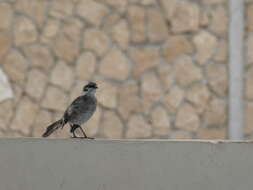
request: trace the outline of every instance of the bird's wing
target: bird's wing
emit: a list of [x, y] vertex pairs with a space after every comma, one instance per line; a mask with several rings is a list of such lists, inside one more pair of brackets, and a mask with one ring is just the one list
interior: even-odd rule
[[67, 109], [64, 115], [65, 118], [72, 117], [77, 114], [82, 113], [88, 112], [92, 110], [91, 109], [95, 106], [92, 106], [94, 102], [93, 102], [94, 100], [88, 96], [81, 96], [77, 98], [76, 98]]
[[83, 103], [83, 99], [82, 101], [83, 98], [81, 96], [79, 97], [78, 97], [71, 103], [67, 109], [64, 114], [65, 119], [66, 118], [71, 115], [79, 109], [80, 105], [84, 104]]

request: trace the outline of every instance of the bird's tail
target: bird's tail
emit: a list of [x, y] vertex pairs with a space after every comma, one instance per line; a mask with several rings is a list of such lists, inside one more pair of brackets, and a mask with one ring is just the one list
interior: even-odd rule
[[53, 133], [53, 132], [59, 128], [64, 126], [65, 125], [65, 121], [64, 123], [63, 119], [61, 119], [48, 126], [45, 132], [42, 136], [43, 137], [47, 137]]

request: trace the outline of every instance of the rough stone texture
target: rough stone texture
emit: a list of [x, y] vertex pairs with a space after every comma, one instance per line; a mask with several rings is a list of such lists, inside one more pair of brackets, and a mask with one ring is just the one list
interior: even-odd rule
[[154, 135], [162, 136], [167, 135], [168, 135], [171, 129], [170, 123], [170, 119], [167, 114], [166, 110], [161, 106], [158, 106], [152, 111], [151, 116], [151, 121], [153, 126], [153, 131]]
[[226, 65], [218, 64], [208, 64], [206, 68], [206, 73], [208, 81], [209, 84], [212, 90], [220, 96], [226, 96], [227, 92], [228, 84], [228, 77]]
[[156, 5], [157, 1], [156, 3], [156, 0], [141, 0], [142, 5], [151, 6], [152, 5]]
[[26, 17], [22, 16], [16, 18], [14, 26], [14, 36], [15, 44], [18, 46], [29, 44], [30, 44], [36, 41], [38, 37], [38, 33], [35, 26], [31, 20]]
[[127, 5], [128, 1], [127, 3], [127, 0], [120, 0], [122, 1], [114, 0], [99, 0], [99, 2], [103, 2], [110, 6], [117, 11], [119, 11], [121, 13], [125, 12]]
[[[12, 88], [14, 97], [0, 102], [0, 135], [17, 136], [40, 136], [49, 123], [60, 118], [66, 108], [76, 97], [81, 95], [83, 86], [89, 81], [94, 81], [98, 83], [97, 97], [99, 107], [92, 119], [83, 126], [89, 136], [112, 138], [217, 138], [226, 137], [225, 133], [227, 125], [228, 73], [228, 4], [226, 0], [203, 0], [199, 1], [183, 0], [55, 0], [51, 1], [43, 0], [12, 0], [0, 2], [0, 61], [4, 74], [10, 82], [8, 89]], [[251, 87], [252, 81], [253, 46], [251, 8], [253, 1], [247, 0], [246, 5], [245, 50], [247, 57], [245, 67], [245, 104], [251, 103], [252, 99]], [[19, 118], [29, 118], [29, 112], [21, 113], [24, 106], [20, 107], [25, 97], [29, 107], [35, 106], [38, 111], [38, 116], [34, 116], [27, 127], [24, 122]], [[50, 138], [70, 137], [69, 126], [53, 134]], [[193, 124], [189, 125], [184, 125], [185, 120], [178, 117], [195, 117]], [[8, 90], [0, 83], [1, 98]], [[13, 127], [13, 120], [22, 126]], [[249, 131], [248, 137], [253, 136]], [[107, 121], [107, 126], [102, 125]]]
[[104, 106], [110, 108], [116, 108], [117, 106], [117, 97], [118, 91], [117, 87], [115, 87], [112, 83], [104, 81], [100, 80], [102, 81], [99, 81], [99, 89], [97, 93], [98, 101]]
[[209, 103], [207, 106], [207, 109], [204, 115], [204, 120], [207, 126], [214, 127], [219, 127], [223, 126], [226, 121], [227, 117], [226, 110], [226, 103], [222, 100], [215, 98], [213, 98]]
[[226, 61], [228, 53], [228, 45], [226, 41], [224, 40], [220, 40], [217, 46], [216, 47], [215, 55], [214, 56], [214, 60], [219, 62], [223, 62]]
[[10, 48], [11, 44], [11, 36], [6, 32], [0, 31], [0, 56], [2, 57], [7, 53]]
[[184, 57], [177, 59], [175, 62], [175, 67], [174, 69], [176, 82], [180, 85], [185, 86], [189, 85], [194, 82], [201, 80], [203, 77], [200, 68], [199, 68], [195, 65], [190, 57]]
[[171, 132], [170, 138], [173, 139], [192, 139], [192, 134], [190, 132], [186, 131], [179, 131], [181, 130], [177, 131]]
[[253, 116], [252, 118], [253, 112], [253, 103], [248, 103], [246, 104], [245, 105], [245, 126], [244, 130], [245, 134], [252, 134], [253, 130]]
[[12, 100], [8, 99], [10, 100], [6, 100], [0, 103], [0, 127], [1, 129], [5, 129], [6, 130], [8, 128], [10, 121], [13, 116], [14, 112], [13, 107], [14, 109], [14, 105], [12, 101]]
[[[100, 28], [108, 34], [110, 34], [110, 33], [114, 26], [115, 27], [118, 23], [118, 21], [119, 23], [121, 19], [121, 15], [120, 14], [116, 12], [112, 12], [112, 13], [105, 17], [104, 20], [103, 25], [101, 27], [103, 28]], [[115, 37], [111, 36], [109, 36], [113, 39]], [[124, 18], [123, 20], [125, 20]], [[129, 34], [129, 31], [128, 32]]]
[[87, 81], [80, 80], [76, 80], [74, 83], [72, 88], [71, 89], [69, 97], [70, 97], [69, 99], [69, 103], [71, 103], [74, 99], [82, 94], [83, 87], [87, 84]]
[[45, 131], [47, 126], [51, 124], [52, 120], [52, 115], [49, 111], [45, 110], [41, 109], [43, 110], [40, 110], [35, 119], [34, 123], [33, 130], [32, 129], [33, 136], [37, 137], [41, 137], [41, 136]]
[[70, 40], [74, 42], [74, 43], [79, 45], [79, 44], [81, 40], [81, 31], [83, 27], [84, 23], [82, 23], [79, 19], [73, 18], [69, 18], [65, 19], [63, 24], [62, 27], [62, 31], [65, 36]]
[[51, 75], [50, 79], [51, 83], [57, 85], [66, 90], [69, 90], [72, 85], [74, 81], [74, 74], [72, 68], [65, 63], [66, 62], [60, 61], [59, 61], [53, 69]]
[[23, 132], [24, 134], [28, 134], [30, 133], [32, 124], [36, 117], [39, 107], [34, 103], [27, 97], [23, 97], [20, 102], [20, 103], [17, 108], [16, 113], [16, 114], [11, 125], [11, 128], [15, 130], [19, 130]]
[[228, 25], [228, 14], [226, 9], [222, 6], [217, 6], [216, 8], [212, 9], [211, 13], [210, 30], [216, 34], [222, 36], [226, 36], [228, 29], [227, 31]]
[[214, 50], [216, 49], [217, 45], [217, 41], [215, 37], [211, 34], [205, 31], [201, 31], [200, 33], [196, 35], [193, 39], [193, 41], [196, 47], [197, 51], [196, 58], [199, 64], [204, 64], [214, 54]]
[[186, 1], [177, 1], [175, 10], [173, 15], [173, 19], [171, 20], [172, 24], [172, 28], [173, 32], [178, 33], [195, 31], [197, 30], [199, 26], [199, 22], [200, 14], [199, 7], [194, 3], [193, 3]]
[[151, 136], [151, 126], [146, 122], [142, 116], [138, 115], [135, 115], [131, 117], [128, 123], [128, 129], [126, 135], [127, 138], [147, 138]]
[[1, 1], [0, 6], [0, 29], [3, 30], [9, 29], [9, 28], [11, 25], [12, 20], [13, 16], [13, 11], [10, 5], [6, 3], [2, 3]]
[[[72, 138], [72, 136], [70, 132], [68, 131], [70, 130], [68, 125], [67, 127], [65, 127], [62, 129], [58, 130], [53, 134], [48, 138], [50, 138], [54, 139], [55, 138], [65, 138], [69, 139], [67, 138]], [[82, 130], [78, 129], [76, 131], [77, 136], [81, 137], [83, 136], [81, 131]]]
[[103, 132], [105, 137], [107, 138], [114, 139], [118, 139], [122, 138], [123, 130], [123, 125], [121, 121], [117, 115], [114, 112], [110, 111], [105, 111], [103, 117]]
[[144, 112], [148, 112], [148, 111], [152, 105], [156, 102], [160, 102], [158, 101], [162, 100], [163, 94], [161, 86], [157, 77], [154, 73], [148, 73], [144, 75], [143, 76], [141, 80], [141, 91], [143, 110]]
[[3, 66], [4, 70], [7, 74], [10, 79], [10, 80], [14, 81], [19, 84], [24, 84], [26, 76], [26, 72], [28, 67], [28, 63], [26, 59], [17, 51], [15, 50], [16, 51], [11, 51], [6, 57], [4, 61], [4, 65]]
[[56, 19], [48, 19], [45, 26], [44, 25], [43, 31], [40, 37], [41, 41], [45, 43], [49, 43], [50, 44], [55, 38], [59, 30], [60, 24], [60, 22]]
[[52, 2], [50, 6], [50, 15], [56, 18], [60, 18], [63, 19], [63, 18], [71, 15], [73, 11], [74, 6], [72, 1], [68, 0], [56, 0], [52, 1]]
[[201, 23], [199, 23], [201, 27], [207, 27], [210, 21], [208, 13], [208, 11], [202, 10], [201, 9], [200, 15], [200, 19], [199, 22]]
[[145, 27], [145, 9], [139, 6], [133, 5], [131, 5], [128, 9], [128, 18], [130, 25], [131, 37], [131, 41], [138, 43], [143, 42], [146, 40]]
[[119, 49], [115, 48], [113, 48], [104, 58], [101, 62], [100, 64], [99, 71], [101, 74], [102, 75], [108, 78], [114, 79], [116, 80], [123, 81], [127, 79], [129, 75], [130, 69], [130, 64], [128, 59]]
[[224, 128], [202, 128], [198, 130], [197, 138], [204, 139], [226, 139], [226, 129]]
[[116, 41], [120, 48], [124, 49], [124, 50], [128, 48], [130, 37], [129, 27], [126, 21], [124, 20], [122, 20], [117, 23], [117, 24], [112, 27], [111, 31], [111, 35], [114, 41]]
[[170, 111], [168, 112], [175, 113], [178, 108], [182, 102], [184, 98], [185, 94], [183, 90], [180, 88], [176, 86], [174, 87], [172, 87], [169, 92], [165, 95], [164, 99], [165, 105], [166, 105], [168, 110]]
[[29, 71], [25, 91], [29, 96], [36, 99], [36, 100], [40, 100], [40, 99], [42, 96], [46, 87], [48, 78], [46, 75], [39, 70], [37, 69], [33, 69]]
[[129, 4], [135, 4], [139, 2], [139, 0], [128, 0]]
[[152, 42], [156, 43], [157, 42], [161, 42], [165, 41], [168, 37], [168, 29], [166, 23], [161, 14], [159, 10], [157, 9], [148, 9], [147, 14], [148, 23], [147, 24], [147, 33], [149, 41]]
[[[26, 0], [18, 0], [17, 2], [16, 0], [15, 7], [17, 11], [22, 12], [28, 16], [34, 19], [36, 23], [38, 26], [42, 26], [43, 22], [44, 23], [46, 16], [45, 14], [47, 6], [48, 6], [48, 1], [40, 0], [36, 1]], [[56, 2], [58, 1], [54, 1], [52, 2]]]
[[[64, 113], [60, 111], [55, 111], [50, 113], [52, 113], [52, 120], [53, 122], [58, 120], [61, 119]], [[66, 127], [64, 128], [68, 128], [68, 129], [70, 128]], [[49, 111], [51, 111], [50, 109]], [[57, 136], [56, 134], [55, 136]]]
[[14, 83], [12, 83], [12, 88], [14, 93], [14, 97], [13, 100], [12, 100], [15, 105], [17, 105], [20, 100], [22, 95], [23, 95], [24, 89], [22, 88], [18, 85]]
[[109, 10], [102, 4], [97, 2], [93, 0], [87, 0], [83, 1], [79, 1], [78, 5], [77, 6], [77, 14], [92, 24], [98, 26], [101, 22], [102, 18], [107, 15]]
[[169, 0], [171, 1], [165, 0], [159, 0], [160, 3], [162, 8], [163, 8], [166, 18], [169, 21], [171, 21], [172, 18], [176, 9], [177, 1], [178, 0]]
[[159, 77], [163, 85], [166, 90], [171, 88], [174, 82], [174, 78], [175, 78], [174, 74], [174, 70], [173, 70], [172, 66], [167, 64], [168, 65], [163, 65], [159, 66], [157, 71], [159, 75]]
[[61, 90], [55, 87], [51, 86], [49, 86], [46, 92], [46, 94], [42, 102], [42, 107], [46, 108], [47, 109], [55, 110], [60, 111], [65, 111], [65, 110], [67, 106], [68, 100], [66, 94]]
[[163, 48], [163, 52], [165, 59], [167, 62], [168, 63], [172, 63], [174, 60], [176, 58], [183, 55], [189, 54], [193, 52], [193, 47], [191, 43], [186, 37], [178, 36], [171, 36], [173, 37], [169, 37]]
[[200, 113], [204, 112], [206, 110], [208, 101], [209, 101], [210, 95], [210, 93], [206, 85], [202, 83], [196, 83], [187, 90], [186, 95], [187, 100], [188, 100], [192, 103], [193, 103], [196, 108], [197, 112]]
[[83, 129], [84, 129], [86, 134], [90, 137], [94, 137], [99, 131], [100, 124], [101, 114], [101, 108], [99, 107], [97, 107], [96, 111], [90, 120], [89, 120], [83, 125]]
[[251, 68], [247, 71], [246, 76], [245, 92], [246, 91], [245, 93], [246, 97], [247, 98], [251, 100], [253, 100], [253, 66], [251, 66]]
[[119, 103], [118, 108], [121, 115], [124, 119], [128, 119], [129, 115], [135, 113], [140, 113], [142, 110], [141, 98], [138, 96], [139, 90], [138, 86], [137, 86], [136, 82], [132, 81], [129, 82], [121, 86], [119, 90]]
[[90, 80], [93, 75], [95, 71], [96, 63], [96, 57], [90, 52], [86, 52], [82, 54], [81, 54], [77, 61], [75, 71], [76, 69], [76, 74], [78, 78], [78, 79], [85, 80]]
[[210, 5], [208, 6], [213, 5], [222, 4], [227, 1], [225, 0], [202, 0], [203, 4], [206, 5]]
[[79, 53], [80, 47], [80, 43], [81, 37], [80, 37], [82, 25], [78, 20], [74, 19], [67, 19], [63, 25], [61, 29], [61, 33], [57, 36], [54, 42], [54, 49], [57, 56], [62, 59], [69, 63], [73, 62], [77, 57]]
[[135, 69], [134, 72], [135, 76], [139, 76], [146, 71], [159, 65], [161, 60], [159, 56], [159, 50], [156, 48], [134, 48], [130, 50], [130, 56], [132, 59], [135, 65]]
[[249, 35], [246, 44], [247, 42], [247, 64], [252, 64], [253, 62], [253, 35], [251, 35], [253, 34]]
[[253, 32], [253, 4], [249, 4], [251, 5], [246, 6], [246, 11], [247, 17], [246, 15], [247, 20], [246, 24], [248, 31]]
[[67, 62], [71, 62], [75, 60], [79, 53], [79, 42], [77, 41], [75, 41], [68, 37], [67, 35], [62, 34], [58, 36], [57, 37], [54, 44], [54, 49], [57, 56]]
[[83, 40], [84, 44], [83, 45], [86, 49], [94, 51], [97, 55], [101, 56], [105, 54], [108, 49], [109, 49], [110, 43], [109, 37], [103, 32], [97, 29], [92, 28], [92, 29], [85, 30]]
[[195, 109], [189, 104], [188, 103], [184, 103], [179, 109], [176, 116], [176, 124], [175, 122], [176, 127], [182, 130], [191, 131], [197, 131], [197, 130], [200, 126], [200, 120]]
[[26, 47], [25, 46], [24, 51], [25, 55], [28, 57], [32, 66], [40, 68], [48, 72], [52, 65], [54, 60], [53, 59], [52, 53], [50, 51], [46, 46], [37, 45], [34, 45]]

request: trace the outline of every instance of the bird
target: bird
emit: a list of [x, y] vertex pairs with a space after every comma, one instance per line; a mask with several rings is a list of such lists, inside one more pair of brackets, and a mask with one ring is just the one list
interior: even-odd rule
[[47, 127], [45, 132], [43, 133], [42, 137], [47, 137], [53, 133], [55, 131], [60, 128], [63, 129], [64, 126], [68, 123], [70, 126], [70, 133], [72, 133], [72, 138], [78, 138], [75, 133], [75, 130], [79, 128], [82, 131], [83, 137], [81, 138], [94, 139], [87, 136], [81, 126], [81, 125], [89, 120], [92, 116], [96, 110], [97, 104], [97, 100], [95, 96], [96, 89], [98, 88], [97, 84], [94, 82], [89, 82], [88, 84], [84, 86], [82, 92], [81, 96], [78, 97], [68, 106], [61, 119], [53, 123]]

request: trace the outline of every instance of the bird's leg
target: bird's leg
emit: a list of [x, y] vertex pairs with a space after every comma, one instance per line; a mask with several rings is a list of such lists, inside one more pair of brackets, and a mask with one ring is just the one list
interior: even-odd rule
[[73, 138], [77, 138], [77, 137], [74, 131], [73, 132]]
[[70, 125], [71, 128], [70, 131], [73, 135], [72, 139], [73, 138], [77, 138], [76, 133], [75, 135], [75, 130], [79, 127], [75, 125]]
[[78, 126], [78, 129], [79, 127], [82, 132], [84, 136], [83, 138], [90, 139], [95, 139], [91, 137], [87, 137], [86, 133], [84, 131], [80, 125], [76, 125]]
[[84, 136], [84, 138], [87, 138], [87, 136], [81, 126], [78, 127], [81, 129], [81, 130]]

